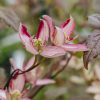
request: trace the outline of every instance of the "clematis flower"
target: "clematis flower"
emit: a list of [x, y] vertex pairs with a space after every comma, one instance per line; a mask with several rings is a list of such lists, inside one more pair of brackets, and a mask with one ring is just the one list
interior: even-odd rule
[[[41, 77], [42, 75], [42, 73], [43, 71], [40, 66], [38, 66], [32, 70], [28, 72], [24, 73], [24, 76], [23, 74], [18, 76], [16, 79], [12, 79], [10, 87], [12, 90], [16, 90], [14, 89], [21, 91], [22, 91], [25, 84], [25, 80], [26, 81], [32, 84], [33, 88], [34, 86], [43, 85], [51, 84], [55, 83], [55, 81], [51, 79], [41, 79], [40, 75]], [[17, 67], [13, 59], [10, 59], [10, 61], [12, 65], [14, 70], [19, 69], [23, 71], [25, 71], [33, 66], [35, 62], [35, 56], [33, 56], [24, 66], [24, 60], [22, 66], [18, 67], [18, 65]], [[21, 85], [17, 85], [20, 84], [21, 83]]]
[[81, 51], [86, 51], [89, 49], [83, 44], [73, 44], [72, 41], [73, 40], [75, 39], [70, 36], [74, 33], [73, 32], [75, 27], [75, 23], [73, 18], [70, 16], [69, 20], [68, 18], [64, 23], [62, 23], [60, 27], [54, 25], [52, 18], [46, 15], [43, 15], [43, 17], [47, 22], [50, 30], [50, 34], [51, 42], [56, 46], [60, 46], [61, 47], [66, 51], [74, 51], [72, 52]]
[[[6, 91], [6, 94], [8, 94], [9, 98], [12, 100], [14, 99], [14, 100], [31, 100], [29, 98], [26, 98], [26, 97], [25, 98], [23, 96], [24, 91], [27, 91], [24, 89], [24, 85], [25, 85], [25, 77], [24, 74], [18, 75], [17, 72], [16, 72], [15, 76], [10, 80], [10, 83], [9, 83], [9, 91]], [[19, 67], [19, 66], [18, 67], [16, 63], [19, 63], [14, 61], [14, 59], [10, 59], [10, 61], [12, 66], [12, 71], [19, 69], [19, 70], [23, 70], [23, 65]], [[24, 61], [22, 61], [22, 64]], [[20, 64], [21, 65], [21, 64]], [[23, 89], [24, 89], [24, 90]], [[8, 98], [8, 97], [7, 98]], [[8, 99], [7, 100], [8, 100]]]
[[[19, 90], [21, 90], [20, 87], [22, 87], [23, 86], [23, 82], [20, 79], [22, 79], [22, 77], [17, 77], [16, 80], [15, 80], [16, 82], [14, 82], [13, 83], [12, 82], [10, 84], [12, 84], [15, 87], [12, 89], [11, 85], [10, 85], [10, 91], [7, 91], [8, 90], [0, 89], [0, 100], [31, 100], [28, 98], [26, 96], [25, 98], [23, 97], [23, 92]], [[19, 82], [22, 82], [22, 83], [19, 84]], [[16, 88], [15, 88], [16, 87]], [[24, 88], [24, 87], [23, 88]]]
[[[22, 92], [23, 89], [25, 84], [25, 76], [23, 74], [19, 75], [18, 76], [17, 71], [15, 77], [11, 79], [10, 83], [9, 88], [11, 92], [15, 90], [20, 91], [18, 92]], [[10, 59], [10, 60], [12, 67], [12, 71], [19, 69], [19, 70], [23, 70], [23, 66], [18, 67], [17, 65], [16, 67], [16, 61], [15, 63], [14, 59]]]
[[35, 37], [36, 38], [32, 38], [32, 37], [27, 30], [26, 26], [22, 24], [20, 24], [19, 30], [19, 34], [22, 42], [26, 49], [26, 50], [35, 55], [40, 54], [42, 56], [50, 58], [60, 56], [65, 55], [65, 53], [66, 53], [64, 49], [57, 46], [48, 45], [50, 46], [46, 45], [48, 44], [49, 34], [49, 28], [47, 22], [45, 20], [41, 20], [38, 31]]
[[[24, 99], [23, 94], [24, 91], [26, 91], [22, 89], [24, 89], [25, 81], [25, 76], [22, 74], [18, 76], [17, 71], [15, 75], [14, 73], [14, 77], [12, 77], [11, 81], [10, 79], [9, 87], [9, 91], [5, 90], [7, 89], [3, 90], [5, 89], [0, 89], [0, 100], [30, 100], [30, 99], [25, 97]], [[24, 61], [24, 55], [20, 53], [23, 53], [20, 51], [16, 51], [14, 54], [14, 55], [17, 54], [16, 57], [17, 58], [13, 57], [14, 58], [16, 59], [12, 60], [14, 59], [10, 59], [10, 60], [12, 67], [12, 71], [17, 70], [15, 69], [19, 69], [22, 70], [23, 68], [23, 64], [22, 64]], [[19, 61], [19, 56], [21, 58], [22, 62]], [[20, 66], [21, 67], [18, 66], [19, 64]]]
[[[24, 88], [25, 82], [26, 81], [27, 81], [32, 84], [33, 87], [36, 86], [51, 84], [55, 83], [55, 81], [50, 79], [43, 79], [39, 78], [40, 76], [41, 70], [39, 69], [41, 67], [39, 67], [37, 68], [36, 68], [29, 72], [24, 74], [19, 75], [18, 76], [17, 71], [15, 75], [11, 80], [9, 86], [9, 91], [1, 89], [0, 90], [0, 100], [31, 100], [28, 98], [24, 97], [24, 94], [28, 92], [28, 90]], [[19, 69], [19, 70], [24, 71], [28, 69], [33, 65], [35, 61], [35, 57], [32, 57], [26, 65], [24, 65], [24, 60], [21, 62], [14, 62], [18, 60], [14, 59], [11, 58], [10, 60], [12, 67], [12, 71]], [[22, 66], [17, 66], [17, 65], [21, 65]], [[22, 63], [20, 64], [17, 63]], [[18, 58], [17, 56], [16, 58]], [[18, 56], [18, 53], [17, 54]]]
[[[71, 35], [73, 32], [75, 25], [74, 19], [71, 17], [62, 24], [61, 27], [59, 27], [55, 26], [52, 20], [52, 18], [46, 15], [45, 16], [44, 14], [43, 19], [41, 19], [40, 23], [36, 36], [33, 38], [28, 31], [25, 25], [21, 24], [20, 25], [19, 30], [19, 34], [22, 42], [26, 49], [26, 50], [35, 55], [40, 54], [40, 55], [45, 57], [50, 58], [61, 56], [66, 54], [66, 51], [74, 51], [72, 52], [79, 51], [86, 51], [88, 50], [86, 46], [82, 44], [70, 44], [69, 41], [70, 43], [73, 39], [72, 40]], [[49, 39], [50, 36], [50, 41], [48, 41]]]
[[32, 99], [20, 97], [22, 95], [17, 91], [12, 92], [14, 93], [9, 93], [8, 91], [1, 89], [0, 90], [0, 100], [30, 100]]

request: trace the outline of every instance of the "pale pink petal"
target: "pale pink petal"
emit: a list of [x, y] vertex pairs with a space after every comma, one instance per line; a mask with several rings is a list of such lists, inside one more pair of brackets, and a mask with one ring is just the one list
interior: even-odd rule
[[51, 17], [47, 15], [43, 15], [43, 19], [46, 20], [50, 29], [50, 33], [53, 34], [55, 29], [54, 30], [54, 25], [53, 21]]
[[43, 47], [43, 52], [42, 50], [41, 55], [45, 57], [50, 58], [61, 56], [66, 54], [66, 53], [64, 49], [59, 47], [60, 46], [45, 46], [47, 47]]
[[39, 67], [35, 68], [32, 70], [26, 73], [25, 72], [25, 77], [26, 81], [32, 84], [34, 85], [32, 86], [34, 86], [38, 77], [37, 76], [38, 72], [37, 74], [37, 68]]
[[62, 29], [66, 37], [66, 38], [70, 37], [71, 33], [72, 34], [75, 27], [75, 23], [73, 18], [70, 16], [70, 18], [64, 22], [61, 26]]
[[22, 98], [19, 100], [30, 100], [32, 99], [26, 98]]
[[[37, 80], [36, 74], [39, 74], [36, 72], [38, 68], [39, 67], [35, 68], [32, 70], [26, 73], [25, 72], [25, 77], [26, 81], [27, 81], [32, 84], [35, 84], [36, 78]], [[33, 65], [35, 60], [35, 56], [33, 56], [25, 66], [24, 69], [25, 70], [30, 69], [28, 68], [32, 67], [32, 65]]]
[[32, 68], [32, 66], [35, 62], [35, 56], [33, 56], [27, 63], [24, 68], [26, 70], [30, 68], [31, 66]]
[[36, 33], [36, 38], [39, 39], [41, 39], [42, 43], [46, 43], [44, 42], [48, 41], [49, 37], [49, 28], [47, 22], [45, 20], [41, 19], [40, 23], [37, 34]]
[[51, 42], [54, 36], [54, 33], [55, 29], [53, 21], [51, 17], [47, 15], [43, 15], [43, 19], [46, 20], [47, 24], [48, 23], [50, 34]]
[[17, 64], [15, 63], [18, 63], [13, 60], [15, 59], [10, 58], [11, 68], [12, 66], [12, 71], [16, 70], [17, 69], [23, 70], [23, 66], [24, 68], [23, 64], [22, 66], [17, 66]]
[[55, 34], [55, 36], [52, 42], [53, 42], [54, 45], [58, 45], [58, 46], [63, 44], [64, 42], [64, 38], [65, 40], [63, 32], [59, 27], [56, 27], [55, 31], [56, 29]]
[[38, 52], [31, 43], [29, 44], [25, 44], [25, 47], [27, 51], [35, 55], [39, 54], [38, 53]]
[[50, 79], [39, 79], [36, 81], [36, 85], [39, 85], [37, 86], [42, 85], [54, 84], [56, 82], [54, 80]]
[[24, 75], [21, 75], [17, 76], [14, 80], [13, 78], [10, 82], [10, 91], [18, 90], [21, 91], [23, 90], [25, 83], [25, 79]]
[[17, 69], [23, 70], [23, 65], [25, 61], [25, 53], [22, 51], [18, 50], [14, 52], [11, 59], [10, 60], [13, 66], [12, 66], [14, 70]]
[[20, 23], [19, 30], [19, 34], [22, 41], [23, 42], [29, 41], [31, 37], [30, 33], [27, 31], [27, 27], [24, 25]]
[[12, 66], [12, 70], [18, 69], [17, 68], [16, 64], [14, 60], [14, 59], [10, 58], [10, 63]]
[[71, 51], [75, 52], [80, 51], [88, 51], [88, 48], [83, 44], [65, 44], [60, 47], [64, 48], [66, 51]]
[[1, 89], [0, 90], [0, 100], [7, 100], [7, 96], [5, 91]]
[[27, 82], [31, 83], [33, 87], [36, 85], [36, 81], [37, 81], [39, 77], [42, 77], [40, 76], [44, 73], [42, 73], [43, 71], [42, 67], [39, 66], [35, 68], [29, 72], [25, 73], [25, 77]]
[[31, 36], [28, 32], [26, 26], [22, 24], [20, 24], [19, 29], [19, 35], [24, 46], [25, 46], [26, 50], [33, 54], [38, 54], [38, 53], [34, 47], [34, 45], [33, 40]]

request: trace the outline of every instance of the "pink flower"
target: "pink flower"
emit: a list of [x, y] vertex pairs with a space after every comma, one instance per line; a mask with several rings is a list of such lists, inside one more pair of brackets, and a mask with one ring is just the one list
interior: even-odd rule
[[19, 33], [22, 42], [24, 45], [26, 49], [26, 50], [35, 55], [39, 54], [45, 57], [46, 57], [50, 58], [59, 56], [64, 55], [66, 54], [64, 53], [66, 53], [64, 49], [59, 47], [60, 46], [51, 46], [51, 45], [49, 46], [47, 45], [49, 37], [49, 28], [46, 21], [45, 20], [41, 20], [38, 31], [35, 38], [33, 39], [31, 35], [29, 34], [25, 25], [21, 24], [20, 23], [19, 31], [20, 35]]
[[[61, 27], [59, 27], [55, 26], [52, 20], [52, 18], [46, 15], [45, 16], [44, 14], [43, 19], [41, 19], [37, 34], [36, 35], [34, 38], [31, 36], [27, 30], [26, 26], [22, 24], [20, 24], [19, 30], [19, 34], [22, 42], [24, 45], [26, 49], [26, 50], [35, 55], [39, 54], [45, 57], [50, 58], [61, 56], [66, 54], [66, 51], [74, 51], [72, 52], [79, 51], [86, 51], [88, 50], [86, 46], [82, 44], [73, 44], [68, 42], [70, 42], [74, 39], [71, 38], [71, 35], [73, 32], [75, 25], [74, 19], [71, 17], [62, 24]], [[48, 41], [49, 39], [50, 36], [50, 41]]]
[[1, 89], [0, 90], [0, 100], [30, 100], [32, 99], [20, 97], [21, 94], [17, 91], [12, 91], [14, 92], [10, 93], [8, 91]]
[[44, 15], [43, 18], [47, 21], [50, 31], [50, 38], [52, 43], [56, 46], [60, 46], [61, 47], [66, 51], [74, 51], [72, 52], [81, 51], [86, 51], [89, 49], [83, 44], [73, 44], [72, 42], [73, 38], [71, 38], [71, 36], [73, 33], [75, 27], [75, 23], [73, 18], [70, 16], [69, 20], [68, 18], [64, 23], [62, 23], [60, 27], [54, 26], [54, 24], [52, 18], [46, 15]]
[[[12, 78], [10, 82], [10, 86], [9, 87], [10, 91], [18, 90], [18, 91], [22, 92], [23, 89], [25, 84], [25, 77], [22, 73], [22, 75], [17, 75], [17, 72], [15, 78]], [[19, 67], [20, 66], [18, 66], [15, 64], [19, 62], [15, 62], [14, 59], [10, 59], [10, 60], [12, 67], [12, 71], [19, 69], [19, 70], [23, 70], [23, 65]]]
[[[10, 87], [11, 90], [14, 91], [12, 90], [17, 90], [21, 92], [22, 91], [25, 84], [25, 80], [30, 83], [34, 86], [39, 85], [44, 85], [51, 84], [55, 83], [55, 81], [51, 79], [41, 79], [40, 75], [41, 77], [43, 72], [43, 71], [40, 66], [38, 66], [32, 70], [21, 75], [17, 76], [17, 78], [11, 80]], [[19, 67], [20, 66], [16, 66], [15, 61], [14, 63], [13, 59], [10, 59], [10, 61], [12, 65], [14, 70], [19, 69], [23, 71], [24, 71], [30, 68], [34, 65], [35, 60], [35, 56], [33, 56], [24, 66], [24, 62], [23, 61], [23, 65]]]
[[[0, 100], [8, 100], [9, 97], [9, 100], [14, 100], [12, 99], [16, 100], [14, 99], [19, 100], [30, 100], [29, 98], [25, 97], [24, 98], [24, 94], [28, 92], [28, 90], [24, 88], [25, 82], [25, 80], [32, 84], [33, 87], [39, 85], [44, 85], [51, 84], [55, 83], [55, 81], [51, 79], [42, 79], [40, 78], [41, 72], [41, 71], [39, 67], [36, 68], [24, 74], [18, 75], [16, 74], [15, 78], [11, 78], [13, 79], [10, 81], [9, 91], [1, 89], [0, 90]], [[27, 63], [25, 66], [23, 61], [23, 65], [19, 67], [19, 65], [18, 67], [16, 63], [18, 62], [14, 62], [13, 58], [12, 60], [11, 58], [10, 60], [12, 67], [12, 71], [19, 69], [20, 70], [24, 71], [28, 69], [34, 65], [35, 57], [32, 57]]]
[[[1, 89], [0, 90], [0, 100], [8, 100], [8, 98], [12, 100], [12, 99], [21, 100], [31, 100], [28, 98], [24, 97], [24, 94], [28, 92], [28, 90], [24, 88], [25, 82], [26, 81], [32, 84], [33, 87], [39, 85], [44, 85], [51, 84], [55, 83], [55, 81], [51, 79], [42, 79], [40, 78], [41, 72], [40, 67], [38, 67], [26, 73], [19, 75], [16, 73], [14, 77], [11, 79], [9, 87], [9, 91]], [[22, 66], [18, 67], [16, 63], [19, 63], [17, 62], [16, 62], [12, 59], [10, 59], [10, 60], [12, 67], [12, 71], [17, 70], [17, 69], [21, 70], [21, 72], [26, 70], [33, 66], [35, 61], [35, 57], [33, 57], [26, 63], [28, 64], [24, 65], [24, 60]], [[19, 65], [21, 65], [20, 63]]]

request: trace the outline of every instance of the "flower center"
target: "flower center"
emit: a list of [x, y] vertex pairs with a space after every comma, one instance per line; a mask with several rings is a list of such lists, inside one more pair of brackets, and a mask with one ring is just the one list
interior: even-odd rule
[[75, 39], [69, 35], [68, 36], [65, 32], [64, 34], [65, 36], [65, 43], [67, 43], [73, 40]]
[[34, 39], [34, 44], [38, 51], [39, 52], [41, 52], [43, 44], [42, 43], [41, 39]]
[[16, 90], [12, 92], [11, 95], [11, 100], [19, 100], [21, 96], [21, 95], [20, 91]]

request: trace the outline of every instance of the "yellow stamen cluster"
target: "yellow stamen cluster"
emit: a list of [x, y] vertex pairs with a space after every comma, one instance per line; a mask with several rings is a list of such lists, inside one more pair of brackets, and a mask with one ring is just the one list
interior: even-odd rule
[[19, 100], [21, 96], [21, 95], [20, 91], [16, 90], [12, 92], [11, 93], [11, 100]]
[[42, 44], [43, 46], [41, 39], [34, 39], [34, 44], [37, 48], [37, 49], [40, 53], [42, 49]]

